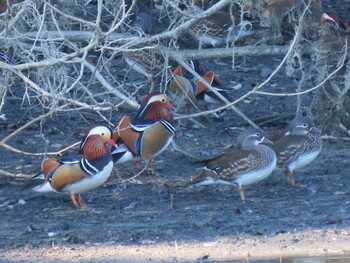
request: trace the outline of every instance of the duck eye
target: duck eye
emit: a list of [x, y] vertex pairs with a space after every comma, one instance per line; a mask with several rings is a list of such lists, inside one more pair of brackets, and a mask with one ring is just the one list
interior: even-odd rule
[[164, 103], [167, 101], [164, 99], [164, 98], [160, 101]]
[[105, 136], [105, 133], [101, 133], [102, 136]]
[[302, 126], [304, 128], [308, 127], [309, 126], [305, 123], [303, 123]]
[[260, 137], [260, 133], [256, 133], [256, 137]]

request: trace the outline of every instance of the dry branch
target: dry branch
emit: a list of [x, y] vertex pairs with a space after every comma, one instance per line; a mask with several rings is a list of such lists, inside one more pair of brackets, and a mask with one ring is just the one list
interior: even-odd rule
[[[244, 115], [236, 105], [244, 99], [254, 94], [273, 96], [293, 96], [302, 95], [319, 88], [341, 71], [348, 56], [347, 49], [347, 41], [344, 55], [338, 60], [339, 64], [320, 80], [318, 85], [307, 90], [290, 93], [278, 94], [260, 91], [287, 63], [297, 45], [301, 40], [302, 22], [312, 1], [308, 5], [300, 16], [295, 35], [288, 46], [261, 45], [255, 46], [220, 48], [212, 48], [200, 50], [180, 50], [176, 43], [176, 39], [201, 18], [211, 15], [231, 2], [240, 3], [242, 1], [222, 0], [204, 12], [195, 13], [185, 10], [181, 10], [171, 1], [164, 1], [178, 18], [171, 22], [168, 29], [153, 35], [134, 35], [124, 30], [137, 2], [133, 0], [128, 7], [123, 0], [108, 1], [121, 7], [116, 11], [109, 10], [105, 5], [107, 1], [98, 0], [94, 19], [89, 20], [83, 17], [78, 17], [73, 10], [61, 10], [59, 5], [55, 5], [55, 1], [40, 1], [40, 7], [36, 8], [36, 2], [32, 0], [26, 0], [12, 7], [14, 11], [9, 18], [8, 23], [1, 28], [0, 46], [12, 51], [17, 60], [14, 64], [0, 63], [0, 69], [16, 77], [16, 81], [26, 84], [18, 86], [23, 88], [23, 101], [28, 101], [30, 106], [32, 101], [37, 102], [48, 112], [37, 117], [6, 137], [0, 142], [1, 146], [18, 153], [32, 155], [58, 154], [67, 149], [54, 153], [28, 153], [10, 146], [6, 142], [34, 123], [63, 110], [77, 110], [87, 109], [97, 112], [104, 120], [109, 121], [101, 112], [109, 112], [120, 107], [136, 110], [139, 106], [134, 95], [139, 92], [140, 87], [133, 86], [129, 89], [125, 88], [125, 80], [121, 81], [116, 78], [110, 66], [111, 62], [125, 51], [141, 49], [146, 47], [158, 50], [163, 56], [175, 59], [197, 78], [206, 84], [202, 77], [192, 70], [184, 61], [191, 59], [204, 59], [234, 57], [273, 56], [283, 56], [283, 60], [275, 69], [272, 74], [261, 83], [233, 102], [227, 101], [209, 85], [206, 86], [217, 94], [227, 104], [216, 109], [185, 116], [177, 116], [176, 119], [193, 118], [214, 113], [230, 107], [246, 121], [251, 125], [256, 126], [248, 117]], [[297, 48], [301, 55], [313, 56], [318, 52], [311, 44], [304, 43]], [[103, 23], [103, 11], [114, 16], [110, 23]], [[91, 53], [95, 53], [97, 58], [93, 65], [87, 61]], [[347, 89], [343, 89], [343, 93], [347, 93]], [[8, 90], [13, 89], [9, 85]]]
[[118, 105], [122, 105], [124, 103], [128, 104], [132, 109], [136, 110], [139, 108], [139, 104], [132, 98], [124, 95], [114, 88], [109, 84], [98, 70], [92, 65], [86, 61], [83, 62], [83, 63], [85, 67], [87, 67], [107, 90], [112, 94], [113, 94], [120, 98], [123, 101]]
[[16, 173], [11, 173], [7, 171], [0, 169], [0, 175], [5, 176], [17, 178], [21, 178], [25, 177], [29, 178], [33, 176], [31, 175], [20, 173], [14, 174]]
[[[280, 46], [266, 45], [264, 46], [241, 46], [229, 48], [210, 48], [199, 50], [187, 49], [189, 50], [162, 49], [161, 52], [175, 58], [176, 57], [181, 57], [186, 60], [193, 59], [202, 59], [219, 58], [232, 57], [232, 53], [237, 57], [275, 56], [284, 56], [287, 52], [289, 48], [288, 46]], [[38, 39], [41, 41], [45, 41], [49, 39], [56, 41], [64, 41], [66, 40], [77, 43], [84, 42], [88, 42], [94, 36], [94, 32], [84, 31], [50, 31], [45, 34], [46, 39]], [[117, 41], [121, 45], [128, 43], [149, 43], [151, 39], [144, 37], [137, 37], [126, 34], [113, 33], [108, 38], [107, 47], [109, 42], [113, 42]], [[11, 43], [12, 46], [21, 45], [24, 43], [32, 43], [39, 32], [30, 32], [23, 35], [23, 39], [18, 39], [21, 41], [16, 41], [9, 39], [0, 39], [0, 45], [3, 45]], [[311, 44], [305, 43], [303, 45], [302, 53], [309, 56], [315, 53], [316, 51]], [[21, 64], [12, 66], [18, 69], [24, 69], [32, 66], [33, 65]], [[67, 58], [64, 58], [65, 61], [72, 57], [81, 55], [82, 51], [79, 51], [76, 55], [72, 54], [67, 54]], [[38, 62], [37, 66], [45, 66], [44, 62]], [[4, 64], [3, 67], [9, 69]], [[52, 61], [48, 62], [52, 64]]]
[[[16, 130], [9, 135], [5, 138], [0, 141], [0, 146], [5, 146], [5, 143], [17, 134], [28, 127], [35, 123], [52, 115], [53, 113], [53, 111], [50, 111], [45, 114], [41, 115], [38, 117], [27, 123]], [[65, 106], [59, 107], [62, 109], [66, 107], [68, 105], [63, 105]]]
[[[171, 51], [168, 55], [176, 57], [181, 57], [185, 59], [200, 59], [221, 58], [230, 57], [234, 54], [235, 57], [245, 57], [268, 56], [285, 56], [288, 51], [290, 47], [288, 46], [242, 46], [244, 47], [222, 48], [217, 48], [201, 50], [191, 50]], [[302, 51], [304, 55], [311, 55], [315, 52], [312, 48], [311, 45], [305, 44]]]
[[39, 152], [33, 153], [35, 152], [29, 152], [21, 150], [4, 143], [1, 143], [0, 146], [1, 146], [13, 152], [29, 156], [53, 156], [62, 155], [62, 154], [70, 149], [75, 147], [81, 143], [80, 141], [75, 143], [65, 148], [55, 152]]
[[[188, 70], [198, 78], [210, 89], [218, 96], [224, 101], [226, 102], [226, 105], [218, 108], [214, 110], [208, 111], [203, 112], [186, 116], [181, 116], [177, 118], [186, 118], [197, 117], [202, 115], [220, 111], [233, 106], [239, 102], [253, 94], [257, 93], [264, 86], [280, 71], [282, 67], [286, 62], [291, 53], [300, 37], [299, 38], [301, 31], [300, 27], [296, 30], [296, 32], [293, 39], [290, 44], [284, 57], [280, 63], [268, 78], [263, 81], [263, 82], [255, 87], [250, 91], [233, 102], [229, 102], [209, 85], [208, 83], [195, 72], [185, 64], [186, 63], [181, 62], [182, 58], [177, 58], [178, 61]], [[252, 121], [238, 111], [235, 111], [243, 118], [251, 124], [251, 125], [256, 126]], [[306, 7], [299, 20], [299, 25], [300, 25], [308, 9], [310, 4]]]
[[256, 91], [257, 94], [271, 96], [285, 97], [288, 96], [297, 96], [306, 94], [316, 90], [323, 86], [325, 83], [333, 77], [344, 67], [348, 54], [347, 49], [348, 51], [348, 46], [347, 39], [345, 39], [344, 48], [344, 54], [340, 61], [339, 60], [340, 63], [334, 71], [333, 71], [327, 76], [321, 82], [315, 86], [306, 90], [298, 92], [284, 93], [276, 93], [268, 92]]

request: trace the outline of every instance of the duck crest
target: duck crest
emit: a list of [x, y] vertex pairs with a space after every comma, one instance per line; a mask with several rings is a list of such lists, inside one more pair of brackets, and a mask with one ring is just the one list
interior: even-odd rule
[[314, 130], [315, 126], [315, 125], [311, 118], [302, 116], [297, 116], [292, 120], [291, 120], [286, 130], [285, 136], [286, 135], [306, 135], [310, 132]]
[[82, 139], [82, 141], [80, 145], [79, 152], [81, 154], [83, 154], [85, 145], [89, 136], [90, 131], [96, 127], [97, 127], [97, 125], [93, 125], [88, 129], [87, 129]]
[[152, 97], [156, 95], [160, 95], [162, 93], [158, 92], [152, 92], [148, 94], [143, 100], [140, 107], [140, 110], [144, 109], [147, 105]]
[[328, 14], [331, 19], [334, 20], [337, 25], [340, 25], [341, 23], [341, 19], [334, 13], [330, 13]]
[[144, 119], [148, 111], [150, 106], [149, 103], [150, 99], [154, 96], [161, 93], [153, 92], [149, 94], [148, 94], [141, 103], [140, 107], [134, 119], [134, 122], [138, 122]]
[[349, 25], [345, 22], [337, 15], [335, 13], [331, 13], [327, 14], [325, 12], [322, 16], [321, 24], [326, 24], [328, 22], [332, 24], [332, 26], [337, 27], [335, 28], [340, 28], [344, 30], [348, 29], [349, 27]]
[[[172, 120], [172, 116], [173, 115], [168, 112], [169, 104], [168, 99], [166, 95], [158, 92], [155, 92], [148, 94], [148, 96], [142, 101], [141, 106], [136, 115], [133, 121], [134, 125], [144, 121], [154, 121], [165, 120], [170, 121]], [[171, 109], [174, 106], [170, 106]]]

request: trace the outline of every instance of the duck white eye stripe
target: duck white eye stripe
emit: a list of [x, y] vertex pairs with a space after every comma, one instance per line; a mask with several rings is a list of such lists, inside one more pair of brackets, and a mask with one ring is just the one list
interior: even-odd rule
[[90, 130], [90, 131], [87, 136], [87, 139], [90, 135], [101, 134], [108, 134], [109, 131], [108, 128], [101, 126], [97, 126], [99, 127], [96, 127]]
[[324, 13], [322, 16], [322, 18], [328, 20], [332, 22], [332, 24], [338, 28], [339, 28], [339, 26], [337, 22], [331, 17], [328, 15]]

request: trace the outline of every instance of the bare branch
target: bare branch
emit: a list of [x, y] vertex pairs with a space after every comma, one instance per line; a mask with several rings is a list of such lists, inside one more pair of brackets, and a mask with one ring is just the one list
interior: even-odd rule
[[[41, 120], [46, 118], [47, 117], [52, 115], [53, 113], [53, 111], [50, 111], [45, 114], [41, 115], [38, 117], [27, 123], [18, 129], [13, 132], [5, 138], [4, 139], [0, 141], [0, 146], [4, 146], [5, 143], [10, 139], [23, 130], [35, 123]], [[68, 106], [66, 105], [64, 105], [60, 107], [62, 109]]]
[[31, 175], [19, 173], [16, 174], [8, 172], [4, 170], [0, 169], [0, 175], [11, 177], [17, 178], [21, 178], [25, 177], [29, 178], [33, 176]]
[[303, 95], [311, 92], [321, 87], [329, 80], [334, 76], [342, 69], [345, 64], [346, 58], [347, 60], [348, 52], [347, 53], [348, 48], [347, 39], [345, 39], [344, 50], [344, 54], [340, 62], [340, 65], [332, 72], [321, 82], [317, 85], [311, 88], [304, 91], [297, 92], [291, 93], [274, 93], [270, 92], [256, 91], [256, 93], [261, 95], [276, 96], [280, 97], [293, 96]]

